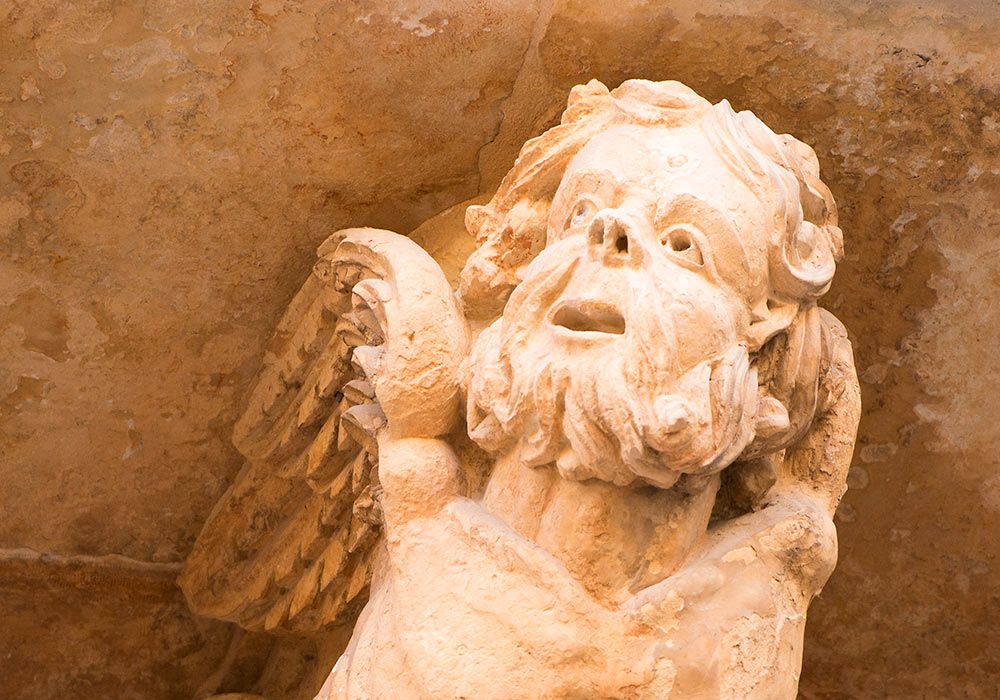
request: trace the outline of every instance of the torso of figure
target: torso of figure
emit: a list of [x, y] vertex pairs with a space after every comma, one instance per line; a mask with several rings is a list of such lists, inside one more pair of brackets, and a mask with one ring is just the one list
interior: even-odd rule
[[668, 490], [645, 485], [623, 487], [595, 479], [576, 481], [563, 478], [553, 466], [527, 467], [507, 454], [497, 460], [483, 496], [484, 507], [509, 525], [521, 536], [537, 544], [563, 563], [571, 574], [599, 601], [610, 606], [618, 605], [640, 589], [658, 582], [676, 571], [706, 531], [719, 484], [719, 475], [704, 478], [695, 488], [689, 481]]

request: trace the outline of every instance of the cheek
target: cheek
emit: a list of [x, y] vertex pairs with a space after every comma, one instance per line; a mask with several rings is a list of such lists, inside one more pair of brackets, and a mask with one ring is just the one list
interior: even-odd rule
[[578, 258], [586, 252], [587, 246], [586, 229], [582, 227], [571, 228], [566, 230], [550, 227], [547, 234], [547, 242], [542, 254], [548, 255], [553, 259], [564, 260], [568, 258]]
[[567, 230], [566, 225], [570, 215], [571, 203], [567, 201], [557, 193], [548, 212], [548, 217], [546, 223], [546, 232], [547, 244], [551, 244], [566, 237], [572, 232]]
[[546, 245], [550, 246], [576, 234], [581, 234], [586, 230], [582, 227], [565, 227], [562, 218], [564, 216], [561, 212], [555, 216], [551, 216], [548, 222], [546, 232]]
[[740, 314], [733, 301], [713, 289], [699, 294], [679, 296], [669, 307], [677, 339], [678, 366], [684, 371], [707, 359], [713, 358], [729, 349], [743, 337], [739, 334]]

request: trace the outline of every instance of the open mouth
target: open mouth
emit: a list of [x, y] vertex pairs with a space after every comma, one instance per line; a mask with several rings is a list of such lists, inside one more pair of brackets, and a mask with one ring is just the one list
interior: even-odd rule
[[556, 326], [561, 327], [573, 332], [588, 332], [621, 335], [625, 332], [625, 320], [621, 312], [613, 306], [605, 303], [586, 300], [568, 300], [559, 304], [551, 316], [551, 323]]

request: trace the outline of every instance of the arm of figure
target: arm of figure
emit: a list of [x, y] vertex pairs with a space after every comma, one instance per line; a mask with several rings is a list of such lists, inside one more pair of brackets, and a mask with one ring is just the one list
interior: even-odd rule
[[385, 434], [379, 437], [380, 471], [383, 488], [382, 506], [386, 529], [388, 605], [392, 605], [393, 645], [402, 645], [408, 668], [418, 677], [427, 697], [474, 697], [478, 700], [521, 698], [612, 697], [608, 695], [580, 695], [594, 690], [600, 679], [594, 668], [605, 668], [613, 636], [609, 627], [615, 612], [601, 608], [553, 556], [526, 540], [476, 502], [462, 496], [462, 477], [457, 459], [445, 441], [419, 438], [395, 439]]
[[[425, 697], [528, 698], [598, 697], [688, 698], [740, 676], [722, 671], [736, 664], [737, 644], [748, 626], [773, 637], [772, 654], [792, 647], [803, 626], [783, 620], [800, 619], [807, 600], [786, 593], [797, 588], [774, 579], [776, 571], [792, 570], [791, 556], [801, 572], [812, 555], [828, 551], [832, 534], [828, 516], [807, 501], [792, 500], [731, 522], [713, 532], [700, 555], [678, 574], [642, 592], [618, 611], [600, 606], [555, 557], [525, 539], [477, 503], [462, 496], [461, 468], [447, 443], [432, 439], [394, 439], [382, 434], [379, 444], [387, 552], [385, 593], [392, 633], [382, 635], [401, 650]], [[474, 685], [479, 678], [508, 678], [503, 687]], [[833, 566], [824, 554], [813, 566]], [[369, 649], [370, 656], [381, 657], [381, 649]], [[824, 578], [829, 571], [816, 570], [815, 577]], [[490, 667], [490, 675], [473, 672]]]
[[[748, 698], [795, 697], [806, 608], [831, 575], [837, 559], [837, 539], [832, 515], [844, 491], [860, 410], [860, 397], [851, 348], [842, 325], [833, 316], [821, 311], [829, 336], [829, 361], [821, 387], [822, 407], [804, 438], [772, 460], [778, 473], [759, 510], [715, 525], [699, 548], [679, 573], [638, 593], [622, 610], [639, 629], [661, 629], [672, 645], [670, 657], [677, 667], [677, 699], [711, 686], [717, 694]], [[788, 672], [764, 674], [778, 665]], [[692, 650], [712, 644], [715, 649]]]

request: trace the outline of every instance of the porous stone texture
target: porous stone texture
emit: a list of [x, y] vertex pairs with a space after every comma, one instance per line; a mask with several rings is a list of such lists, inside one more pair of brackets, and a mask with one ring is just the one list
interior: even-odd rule
[[[570, 87], [594, 77], [613, 87], [628, 78], [679, 79], [713, 102], [723, 98], [813, 146], [840, 209], [847, 253], [825, 302], [850, 329], [865, 405], [848, 494], [837, 513], [841, 563], [809, 614], [800, 697], [819, 700], [867, 698], [993, 698], [998, 686], [1000, 479], [994, 409], [1000, 386], [992, 355], [1000, 342], [1000, 312], [991, 302], [999, 287], [1000, 66], [995, 58], [1000, 10], [987, 0], [644, 2], [320, 2], [12, 2], [0, 7], [0, 546], [70, 556], [119, 554], [141, 562], [181, 563], [212, 506], [240, 467], [231, 432], [270, 333], [329, 232], [350, 225], [372, 225], [407, 233], [428, 216], [495, 186], [525, 140], [555, 123]], [[85, 588], [86, 616], [73, 577], [51, 575], [52, 583], [73, 593], [26, 594], [21, 559], [8, 553], [0, 564], [0, 587], [19, 596], [0, 650], [0, 673], [12, 698], [40, 698], [59, 689], [75, 697], [190, 697], [201, 681], [174, 682], [171, 669], [181, 663], [207, 678], [222, 662], [229, 639], [176, 633], [155, 642], [162, 664], [124, 664], [161, 624], [148, 606], [120, 601], [138, 595], [133, 585]], [[323, 675], [296, 686], [284, 677], [291, 665], [272, 662], [255, 689], [274, 697], [310, 697]], [[336, 645], [289, 639], [285, 658], [335, 660]], [[179, 596], [165, 592], [156, 606], [196, 627]], [[92, 625], [89, 635], [35, 632]]]

